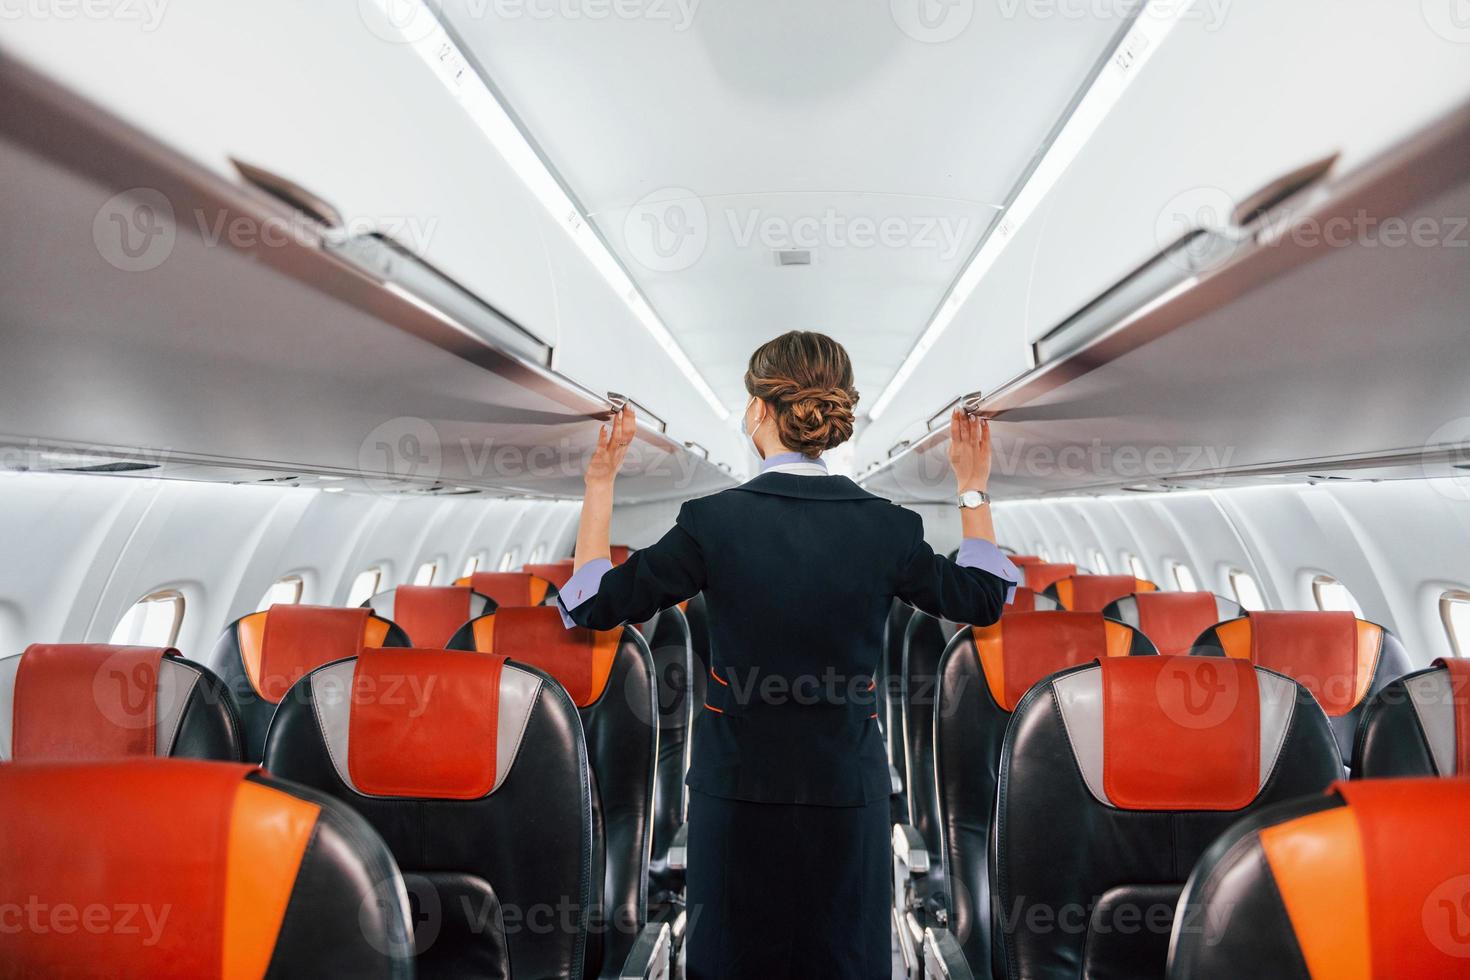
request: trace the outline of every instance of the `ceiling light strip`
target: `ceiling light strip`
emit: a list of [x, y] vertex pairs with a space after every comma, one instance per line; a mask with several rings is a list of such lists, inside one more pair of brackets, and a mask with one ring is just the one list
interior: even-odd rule
[[594, 228], [437, 17], [432, 4], [411, 0], [423, 10], [412, 17], [405, 17], [401, 6], [406, 0], [373, 0], [389, 24], [418, 28], [432, 19], [433, 30], [402, 33], [403, 40], [433, 71], [553, 220], [563, 229], [603, 279], [723, 422], [730, 413]]
[[955, 318], [957, 313], [1088, 141], [1162, 42], [1193, 6], [1193, 0], [1175, 3], [1145, 4], [1074, 108], [1039, 162], [992, 225], [983, 243], [958, 277], [921, 336], [870, 410], [870, 419], [878, 419]]

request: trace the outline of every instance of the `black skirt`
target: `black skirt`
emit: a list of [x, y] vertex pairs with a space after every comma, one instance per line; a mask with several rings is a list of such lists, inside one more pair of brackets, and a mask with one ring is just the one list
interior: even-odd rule
[[687, 875], [689, 925], [685, 949], [687, 980], [891, 980], [892, 959], [889, 914], [892, 865], [888, 799], [850, 807], [748, 802], [714, 797], [693, 791], [689, 800]]

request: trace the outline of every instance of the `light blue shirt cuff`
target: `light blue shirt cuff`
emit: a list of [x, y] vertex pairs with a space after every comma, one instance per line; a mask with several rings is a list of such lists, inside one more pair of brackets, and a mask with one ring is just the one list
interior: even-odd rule
[[611, 560], [606, 558], [597, 558], [589, 561], [578, 570], [558, 592], [556, 602], [564, 625], [568, 630], [579, 626], [569, 614], [568, 609], [577, 607], [597, 594], [602, 577], [613, 568]]
[[988, 572], [1010, 583], [1005, 601], [1008, 605], [1013, 601], [1016, 587], [1023, 581], [1020, 571], [993, 542], [978, 538], [964, 538], [956, 556], [956, 564], [962, 567], [973, 568]]

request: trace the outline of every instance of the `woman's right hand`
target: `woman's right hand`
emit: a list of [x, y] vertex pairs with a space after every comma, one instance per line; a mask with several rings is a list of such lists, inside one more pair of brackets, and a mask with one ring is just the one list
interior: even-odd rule
[[613, 415], [610, 426], [605, 424], [599, 430], [598, 441], [584, 476], [585, 485], [590, 490], [610, 490], [619, 471], [636, 432], [636, 413], [631, 407], [627, 407]]
[[970, 417], [960, 409], [956, 409], [952, 415], [950, 426], [949, 460], [957, 481], [957, 489], [961, 492], [987, 489], [992, 463], [992, 450], [989, 426], [989, 420]]

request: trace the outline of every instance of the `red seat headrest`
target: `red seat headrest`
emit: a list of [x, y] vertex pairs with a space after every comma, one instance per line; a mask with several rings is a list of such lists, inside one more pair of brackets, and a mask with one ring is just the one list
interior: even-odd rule
[[456, 585], [469, 585], [478, 593], [488, 596], [500, 607], [537, 606], [544, 600], [551, 582], [527, 572], [479, 572], [456, 581]]
[[239, 645], [246, 673], [258, 694], [266, 701], [277, 704], [298, 679], [323, 664], [357, 655], [364, 646], [376, 646], [385, 641], [389, 626], [388, 621], [377, 618], [367, 608], [342, 608], [300, 605], [274, 605], [267, 611], [242, 618], [237, 625]]
[[559, 589], [565, 586], [573, 574], [574, 562], [571, 558], [554, 563], [536, 564], [528, 564], [524, 566], [524, 571], [546, 580]]
[[504, 656], [462, 651], [392, 648], [368, 651], [358, 659], [353, 678], [349, 716], [348, 769], [355, 787], [363, 793], [379, 796], [467, 800], [486, 797], [496, 784], [499, 699]]
[[622, 637], [622, 629], [599, 631], [581, 628], [566, 629], [555, 607], [505, 608], [473, 621], [471, 630], [476, 650], [506, 656], [515, 661], [536, 667], [554, 677], [579, 707], [587, 707], [600, 699], [607, 684], [615, 654]]
[[457, 630], [472, 618], [474, 591], [468, 587], [413, 586], [404, 585], [394, 591], [392, 615], [394, 620], [406, 633], [412, 643], [421, 648], [441, 648], [447, 644]]
[[316, 828], [320, 806], [246, 779], [256, 768], [232, 763], [137, 759], [117, 764], [0, 765], [0, 909], [35, 909], [49, 927], [6, 929], [1, 973], [7, 976], [107, 976], [165, 978], [263, 976], [268, 968], [304, 854]]
[[1134, 595], [1141, 630], [1152, 640], [1161, 654], [1172, 655], [1187, 654], [1192, 648], [1196, 639], [1207, 629], [1219, 620], [1218, 604], [1215, 595], [1207, 592], [1147, 592]]
[[1134, 593], [1154, 592], [1157, 588], [1153, 583], [1130, 576], [1098, 575], [1071, 575], [1054, 582], [1057, 599], [1065, 609], [1083, 612], [1100, 612], [1113, 601]]
[[1021, 571], [1025, 574], [1025, 586], [1035, 592], [1044, 592], [1048, 587], [1061, 579], [1076, 574], [1076, 564], [1047, 563], [1035, 563], [1020, 566]]
[[1103, 784], [1109, 800], [1119, 808], [1139, 810], [1238, 810], [1253, 802], [1261, 787], [1261, 704], [1255, 668], [1248, 663], [1220, 658], [1161, 656], [1102, 660], [1103, 718]]
[[1267, 612], [1252, 612], [1248, 616], [1219, 625], [1214, 632], [1226, 657], [1247, 660], [1292, 678], [1308, 689], [1331, 718], [1346, 715], [1362, 702], [1370, 688], [1383, 643], [1383, 630], [1374, 624], [1359, 620], [1350, 612]]
[[970, 628], [991, 697], [1002, 710], [1012, 712], [1029, 689], [1048, 675], [1098, 659], [1130, 656], [1134, 631], [1124, 624], [1108, 621], [1099, 613], [1053, 612], [1008, 613], [995, 625]]
[[178, 656], [177, 649], [92, 645], [35, 645], [25, 650], [17, 670], [12, 706], [12, 759], [21, 762], [98, 761], [154, 756], [156, 749], [159, 674], [164, 656]]

